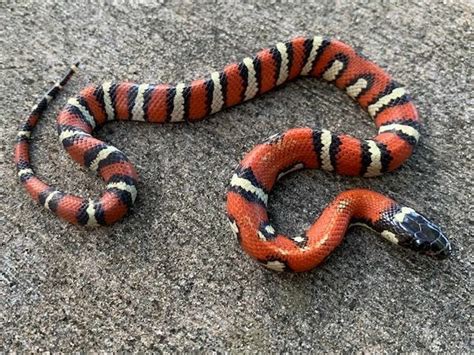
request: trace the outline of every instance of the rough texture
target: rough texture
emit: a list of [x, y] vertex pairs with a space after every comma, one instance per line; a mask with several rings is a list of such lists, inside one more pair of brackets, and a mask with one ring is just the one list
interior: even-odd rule
[[[1, 93], [0, 170], [2, 179], [0, 221], [0, 350], [196, 350], [360, 350], [380, 352], [425, 350], [457, 353], [470, 350], [470, 312], [472, 236], [472, 92], [469, 38], [473, 8], [469, 2], [385, 2], [381, 4], [319, 2], [313, 5], [259, 5], [231, 3], [170, 3], [163, 5], [138, 0], [133, 6], [117, 0], [110, 5], [34, 3], [0, 2], [0, 53]], [[351, 230], [345, 242], [323, 266], [305, 275], [277, 274], [264, 270], [242, 253], [231, 233], [224, 214], [224, 192], [232, 170], [245, 151], [272, 134], [296, 126], [323, 127], [365, 136], [375, 133], [365, 113], [335, 88], [314, 80], [302, 80], [194, 125], [110, 124], [96, 134], [125, 151], [141, 173], [139, 198], [133, 212], [122, 222], [110, 228], [88, 229], [68, 225], [33, 203], [17, 182], [12, 161], [13, 142], [17, 127], [37, 99], [60, 76], [75, 58], [83, 59], [83, 71], [52, 106], [34, 136], [33, 163], [41, 177], [63, 190], [96, 196], [104, 186], [101, 181], [72, 162], [59, 145], [54, 130], [54, 115], [67, 98], [88, 83], [113, 79], [146, 82], [173, 82], [196, 78], [265, 47], [298, 34], [325, 34], [348, 42], [387, 69], [412, 92], [425, 124], [423, 139], [414, 156], [397, 172], [375, 179], [344, 178], [319, 171], [298, 172], [280, 182], [270, 202], [274, 223], [285, 232], [296, 233], [307, 227], [334, 195], [348, 187], [371, 187], [425, 213], [440, 224], [456, 246], [454, 256], [441, 263], [393, 247], [367, 230]]]

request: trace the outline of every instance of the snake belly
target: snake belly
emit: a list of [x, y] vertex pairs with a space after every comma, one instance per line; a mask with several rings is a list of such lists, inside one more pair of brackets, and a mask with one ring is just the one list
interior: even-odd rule
[[[110, 225], [125, 216], [135, 201], [138, 176], [135, 169], [124, 153], [118, 149], [92, 136], [93, 130], [111, 121], [139, 121], [153, 123], [180, 122], [197, 122], [212, 114], [258, 96], [300, 76], [314, 77], [332, 83], [344, 91], [370, 114], [379, 132], [374, 138], [361, 140], [352, 136], [307, 128], [297, 128], [272, 137], [246, 155], [233, 175], [227, 196], [227, 213], [232, 227], [245, 251], [268, 268], [279, 270], [306, 271], [320, 263], [341, 241], [349, 225], [354, 222], [363, 223], [380, 232], [387, 239], [398, 244], [409, 244], [422, 238], [412, 236], [406, 240], [392, 229], [396, 215], [403, 227], [404, 219], [412, 215], [388, 198], [369, 190], [351, 190], [340, 195], [324, 211], [316, 223], [302, 236], [288, 237], [277, 233], [268, 220], [266, 209], [269, 194], [276, 181], [286, 173], [303, 168], [319, 168], [340, 174], [373, 177], [398, 168], [411, 154], [419, 138], [420, 123], [416, 109], [405, 89], [396, 82], [381, 68], [358, 53], [351, 47], [337, 40], [317, 36], [297, 38], [260, 51], [252, 58], [245, 58], [242, 62], [227, 65], [221, 72], [214, 72], [207, 78], [171, 85], [138, 84], [126, 82], [91, 85], [69, 100], [57, 117], [57, 128], [60, 140], [66, 150], [76, 162], [99, 174], [106, 184], [106, 189], [99, 198], [91, 199], [62, 192], [42, 181], [35, 173], [30, 163], [29, 148], [32, 131], [51, 100], [55, 97], [77, 69], [74, 65], [65, 78], [54, 86], [34, 108], [18, 134], [15, 149], [15, 160], [20, 180], [32, 198], [60, 217], [74, 224], [85, 225]], [[441, 256], [449, 249], [442, 236], [432, 236], [429, 241], [410, 248], [429, 254]], [[419, 226], [426, 226], [425, 222], [414, 217]]]

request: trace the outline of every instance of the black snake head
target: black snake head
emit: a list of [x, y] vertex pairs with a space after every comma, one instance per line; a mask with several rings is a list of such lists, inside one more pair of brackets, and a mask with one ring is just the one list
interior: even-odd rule
[[437, 259], [443, 259], [448, 257], [451, 253], [451, 243], [441, 231], [439, 227], [420, 214], [410, 208], [406, 207], [397, 206], [397, 208], [391, 208], [383, 217], [383, 227], [382, 235], [403, 247], [408, 248], [422, 254], [430, 256]]

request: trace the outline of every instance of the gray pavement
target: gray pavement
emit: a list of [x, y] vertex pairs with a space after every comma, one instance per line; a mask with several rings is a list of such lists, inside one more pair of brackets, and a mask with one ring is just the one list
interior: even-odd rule
[[[421, 351], [458, 353], [472, 351], [470, 308], [471, 291], [473, 166], [472, 115], [472, 51], [472, 1], [315, 2], [311, 5], [271, 5], [230, 2], [171, 2], [164, 5], [145, 0], [129, 5], [119, 0], [106, 4], [41, 1], [0, 1], [0, 122], [0, 197], [3, 202], [0, 208], [0, 350], [149, 350], [318, 351], [328, 352], [353, 350], [370, 352]], [[67, 99], [89, 83], [110, 80], [131, 80], [139, 82], [174, 82], [193, 79], [297, 34], [320, 34], [336, 37], [360, 49], [411, 90], [425, 124], [422, 141], [414, 156], [398, 171], [376, 179], [345, 178], [318, 171], [303, 171], [281, 181], [271, 197], [270, 210], [276, 225], [286, 233], [300, 233], [338, 192], [355, 187], [371, 187], [419, 210], [439, 223], [455, 245], [454, 256], [442, 263], [398, 249], [366, 230], [351, 230], [345, 242], [323, 266], [305, 274], [276, 274], [263, 269], [245, 255], [233, 238], [224, 215], [225, 186], [237, 161], [254, 145], [274, 133], [296, 126], [322, 127], [366, 137], [376, 132], [366, 114], [335, 88], [314, 80], [299, 80], [267, 95], [193, 125], [110, 124], [96, 134], [126, 152], [140, 173], [139, 197], [131, 215], [111, 228], [87, 229], [68, 225], [32, 202], [16, 179], [11, 155], [16, 129], [34, 103], [77, 57], [83, 61], [83, 69], [50, 109], [34, 135], [33, 164], [40, 175], [59, 189], [96, 197], [104, 187], [102, 181], [73, 162], [58, 143], [54, 127], [55, 115]]]

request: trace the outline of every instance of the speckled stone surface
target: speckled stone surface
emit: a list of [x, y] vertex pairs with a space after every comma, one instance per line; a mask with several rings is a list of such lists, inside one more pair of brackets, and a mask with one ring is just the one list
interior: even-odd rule
[[[317, 2], [313, 5], [170, 2], [135, 1], [131, 6], [120, 0], [108, 4], [0, 1], [0, 129], [0, 350], [129, 350], [186, 351], [195, 350], [310, 351], [438, 351], [456, 353], [472, 351], [470, 312], [473, 226], [472, 201], [473, 194], [472, 65], [469, 48], [473, 9], [471, 1], [457, 1]], [[285, 232], [296, 233], [307, 227], [334, 195], [347, 188], [368, 187], [387, 194], [437, 220], [455, 245], [454, 256], [441, 263], [397, 248], [368, 231], [354, 229], [326, 263], [308, 274], [280, 274], [265, 271], [243, 253], [230, 232], [224, 213], [224, 189], [238, 160], [254, 145], [274, 133], [296, 126], [322, 127], [365, 137], [376, 132], [369, 119], [349, 98], [332, 86], [310, 79], [299, 80], [255, 100], [223, 112], [197, 124], [157, 125], [112, 123], [96, 134], [126, 152], [140, 172], [139, 197], [131, 215], [111, 228], [87, 229], [66, 224], [32, 202], [18, 183], [12, 161], [12, 149], [17, 127], [34, 103], [77, 57], [83, 61], [83, 69], [49, 110], [34, 135], [33, 164], [40, 175], [59, 189], [96, 197], [105, 185], [96, 177], [73, 162], [59, 144], [54, 129], [55, 114], [68, 98], [88, 83], [109, 80], [131, 80], [141, 82], [174, 82], [194, 79], [263, 48], [299, 34], [324, 34], [348, 42], [385, 68], [410, 90], [426, 124], [420, 146], [413, 157], [398, 171], [376, 179], [345, 178], [318, 171], [304, 171], [283, 179], [271, 196], [270, 211], [275, 224]]]

